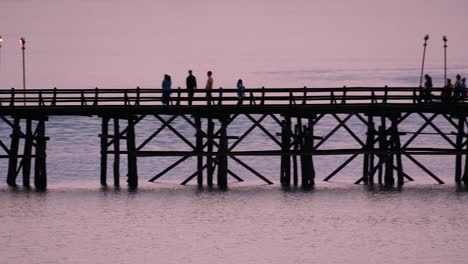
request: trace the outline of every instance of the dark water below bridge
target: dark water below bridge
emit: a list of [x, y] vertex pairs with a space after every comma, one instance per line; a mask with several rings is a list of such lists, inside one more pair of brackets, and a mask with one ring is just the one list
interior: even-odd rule
[[[314, 159], [318, 178], [315, 189], [307, 192], [298, 190], [282, 191], [279, 185], [279, 159], [274, 157], [241, 158], [276, 183], [269, 187], [230, 160], [230, 167], [247, 181], [239, 184], [230, 179], [230, 191], [198, 190], [194, 184], [183, 187], [178, 184], [194, 171], [196, 163], [194, 157], [155, 183], [145, 182], [177, 158], [139, 158], [140, 189], [135, 192], [128, 192], [124, 183], [121, 190], [99, 189], [99, 119], [83, 117], [72, 118], [52, 117], [47, 124], [47, 133], [51, 138], [48, 147], [49, 190], [44, 193], [8, 189], [4, 183], [0, 190], [0, 263], [198, 263], [396, 263], [464, 263], [466, 256], [468, 209], [468, 192], [456, 188], [453, 184], [454, 159], [450, 157], [417, 157], [449, 184], [440, 186], [405, 159], [405, 171], [417, 181], [406, 184], [402, 190], [380, 190], [377, 186], [374, 190], [351, 184], [360, 176], [362, 161], [359, 157], [329, 183], [320, 181], [347, 157], [318, 157]], [[258, 128], [238, 146], [238, 150], [277, 148]], [[167, 131], [147, 147], [153, 150], [186, 150], [184, 143]], [[341, 128], [323, 147], [357, 147], [356, 142]], [[137, 126], [138, 143], [142, 141], [158, 126], [156, 119], [149, 118]], [[426, 135], [415, 141], [413, 146], [428, 144], [435, 146], [448, 146], [441, 136]], [[238, 135], [248, 128], [248, 121], [240, 118], [230, 126], [229, 134]], [[317, 135], [324, 135], [337, 124], [330, 118], [325, 118], [316, 129]], [[193, 130], [180, 118], [173, 123], [181, 133], [193, 140]], [[411, 117], [402, 124], [401, 130], [415, 131], [423, 122], [416, 117]], [[348, 123], [363, 140], [365, 126], [354, 116]], [[269, 117], [264, 124], [272, 133], [280, 130]], [[437, 119], [439, 125], [446, 133], [454, 129], [445, 120]], [[3, 126], [0, 133], [5, 141], [10, 131]], [[5, 182], [6, 162], [2, 160], [0, 164]], [[126, 169], [123, 161], [122, 178]], [[403, 136], [403, 143], [410, 136]]]

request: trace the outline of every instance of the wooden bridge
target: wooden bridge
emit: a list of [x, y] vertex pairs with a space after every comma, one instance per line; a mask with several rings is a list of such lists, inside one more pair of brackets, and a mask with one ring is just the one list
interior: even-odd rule
[[[162, 91], [158, 89], [92, 89], [0, 90], [0, 117], [4, 125], [11, 129], [10, 142], [0, 141], [0, 158], [8, 159], [7, 184], [16, 187], [18, 176], [22, 175], [22, 184], [29, 188], [32, 164], [34, 160], [34, 186], [42, 190], [47, 186], [46, 154], [46, 122], [49, 116], [95, 116], [102, 119], [100, 180], [102, 185], [107, 185], [107, 166], [109, 155], [113, 160], [113, 182], [117, 187], [120, 183], [120, 156], [125, 155], [127, 159], [127, 181], [130, 189], [138, 186], [137, 157], [178, 156], [178, 160], [149, 180], [155, 181], [191, 157], [197, 157], [197, 164], [193, 174], [181, 183], [185, 184], [196, 178], [198, 184], [212, 186], [214, 182], [221, 188], [227, 188], [229, 176], [240, 182], [243, 178], [229, 168], [228, 161], [236, 163], [267, 183], [273, 183], [241, 158], [245, 156], [281, 156], [280, 182], [284, 186], [301, 184], [305, 188], [314, 186], [315, 176], [314, 156], [327, 155], [344, 155], [348, 157], [342, 164], [338, 164], [332, 173], [324, 178], [329, 181], [358, 156], [363, 156], [362, 173], [355, 183], [395, 185], [401, 185], [414, 179], [404, 171], [402, 157], [414, 164], [439, 183], [444, 182], [417, 159], [417, 155], [452, 155], [455, 159], [454, 179], [456, 183], [468, 182], [468, 141], [465, 129], [468, 125], [466, 115], [468, 104], [462, 99], [444, 103], [440, 102], [440, 88], [433, 90], [433, 96], [428, 100], [421, 98], [419, 88], [392, 87], [312, 88], [248, 89], [240, 99], [235, 89], [196, 90], [192, 100], [186, 89], [173, 89], [169, 106], [162, 104]], [[147, 145], [164, 130], [169, 130], [188, 147], [188, 151], [158, 150], [147, 150]], [[236, 148], [256, 127], [277, 147], [269, 150], [254, 150], [241, 151]], [[326, 149], [323, 144], [332, 139], [340, 128], [346, 130], [350, 141], [354, 141], [359, 147]], [[140, 144], [136, 145], [138, 125], [144, 119], [156, 120], [161, 126]], [[240, 116], [252, 123], [241, 135], [230, 135], [230, 124]], [[428, 142], [423, 145], [413, 143], [423, 134], [433, 134], [442, 138], [446, 144], [439, 148]], [[324, 117], [332, 117], [336, 122], [335, 127], [325, 135], [316, 135], [316, 131]], [[171, 124], [177, 118], [184, 120], [193, 131], [194, 138], [187, 138]], [[421, 119], [422, 123], [415, 131], [408, 131], [403, 122], [410, 117]], [[359, 134], [349, 122], [353, 116], [366, 127], [365, 135]], [[436, 118], [443, 118], [449, 125], [451, 130], [445, 131], [434, 122]], [[265, 128], [263, 122], [269, 116], [277, 126], [277, 131]], [[427, 127], [434, 129], [435, 133], [424, 133]], [[409, 137], [404, 141], [400, 140], [402, 135]]]

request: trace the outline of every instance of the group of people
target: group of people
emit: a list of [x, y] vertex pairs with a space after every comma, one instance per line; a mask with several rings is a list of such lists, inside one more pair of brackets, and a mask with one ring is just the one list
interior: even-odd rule
[[[457, 74], [455, 83], [453, 85], [451, 79], [447, 79], [447, 83], [443, 88], [440, 95], [441, 101], [446, 103], [461, 100], [467, 97], [466, 78], [461, 78], [461, 76]], [[421, 95], [424, 101], [428, 102], [432, 101], [432, 91], [433, 85], [432, 78], [427, 74], [424, 76], [425, 80], [424, 87], [422, 87]]]
[[[188, 97], [188, 102], [191, 106], [193, 101], [195, 91], [198, 87], [196, 78], [193, 74], [192, 70], [189, 70], [188, 73], [189, 74], [186, 79], [186, 86]], [[171, 87], [172, 85], [171, 76], [165, 73], [162, 83], [162, 101], [164, 105], [169, 105], [170, 101], [170, 97], [172, 89]], [[214, 80], [212, 76], [213, 75], [212, 71], [207, 71], [207, 80], [205, 88], [206, 90], [206, 94], [209, 104], [211, 101], [212, 96], [211, 92], [213, 88]], [[237, 94], [239, 99], [242, 99], [244, 97], [245, 89], [242, 79], [239, 79], [237, 83]]]

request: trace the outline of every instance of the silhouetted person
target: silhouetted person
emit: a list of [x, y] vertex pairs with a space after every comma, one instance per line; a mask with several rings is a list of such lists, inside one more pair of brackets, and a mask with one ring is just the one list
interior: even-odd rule
[[211, 105], [212, 93], [213, 85], [214, 81], [212, 77], [212, 73], [213, 72], [209, 71], [207, 73], [208, 80], [207, 78], [206, 88], [208, 105]]
[[462, 85], [462, 91], [463, 89], [462, 94], [463, 98], [466, 98], [467, 96], [467, 94], [468, 90], [467, 92], [466, 82], [466, 78], [462, 78], [462, 83], [461, 81]]
[[192, 74], [192, 70], [190, 70], [188, 71], [189, 75], [186, 79], [186, 85], [188, 93], [188, 101], [189, 105], [192, 105], [193, 98], [194, 96], [194, 92], [197, 87], [196, 77]]
[[447, 79], [447, 83], [446, 84], [443, 88], [442, 92], [441, 93], [441, 101], [446, 103], [450, 101], [450, 96], [451, 98], [453, 86], [451, 82], [451, 79]]
[[432, 78], [427, 74], [424, 76], [425, 80], [424, 86], [422, 92], [422, 96], [425, 102], [430, 102], [432, 97], [432, 89], [433, 87]]
[[456, 101], [462, 99], [463, 91], [461, 79], [461, 76], [457, 74], [455, 84], [453, 86], [453, 93], [454, 101]]
[[164, 77], [164, 79], [162, 83], [162, 101], [164, 105], [169, 105], [170, 100], [171, 88], [171, 78], [169, 75], [165, 74]]
[[242, 79], [239, 79], [237, 83], [237, 94], [239, 99], [242, 99], [244, 97], [245, 91], [245, 87], [244, 87]]

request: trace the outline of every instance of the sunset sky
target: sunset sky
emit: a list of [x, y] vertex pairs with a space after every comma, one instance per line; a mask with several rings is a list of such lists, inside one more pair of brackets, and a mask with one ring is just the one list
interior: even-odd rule
[[181, 85], [188, 69], [193, 69], [196, 75], [204, 79], [206, 70], [213, 70], [217, 86], [232, 86], [239, 77], [250, 78], [251, 85], [296, 85], [293, 80], [278, 80], [277, 84], [258, 72], [305, 71], [323, 69], [352, 69], [365, 66], [369, 68], [420, 67], [421, 62], [423, 37], [426, 33], [430, 34], [427, 58], [428, 66], [440, 67], [443, 59], [442, 37], [445, 33], [449, 39], [449, 66], [463, 66], [468, 57], [466, 52], [468, 16], [466, 11], [468, 4], [465, 0], [395, 0], [391, 1], [375, 0], [291, 0], [287, 1], [271, 0], [248, 0], [226, 1], [205, 0], [195, 1], [169, 0], [138, 0], [134, 1], [110, 0], [1, 0], [0, 33], [5, 39], [1, 52], [0, 88], [20, 87], [21, 81], [21, 56], [18, 39], [23, 36], [27, 39], [28, 87], [48, 88], [56, 86], [69, 88], [158, 86], [165, 72], [172, 75], [176, 85]]

